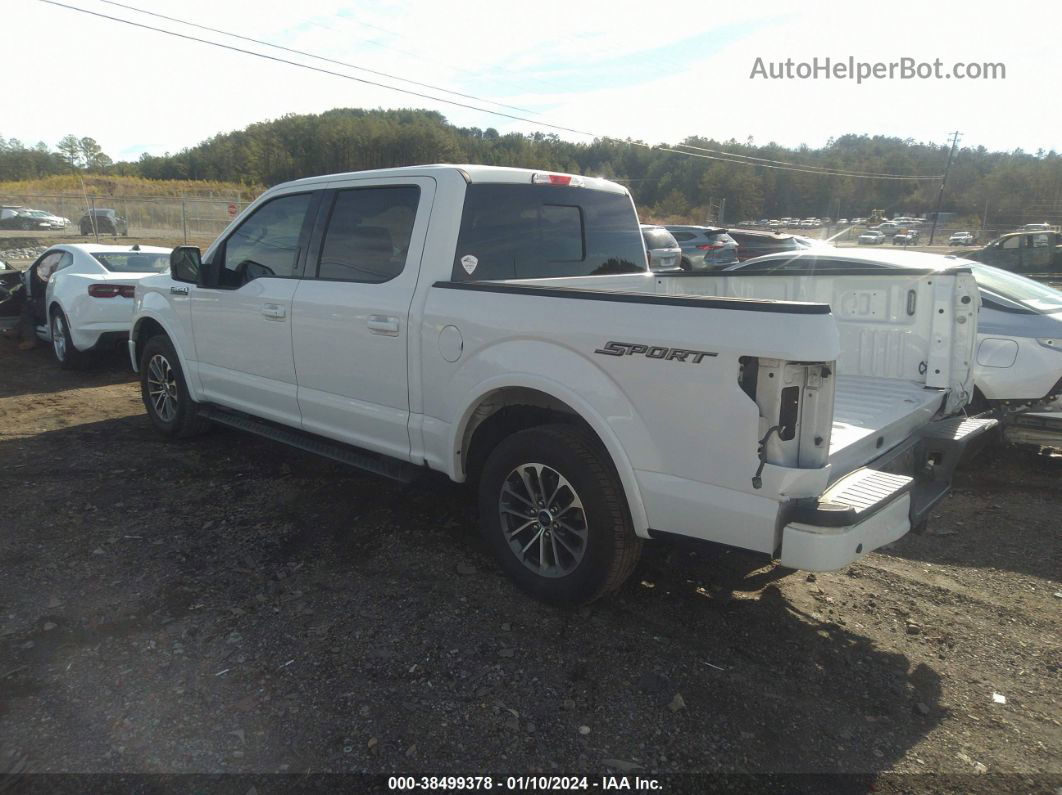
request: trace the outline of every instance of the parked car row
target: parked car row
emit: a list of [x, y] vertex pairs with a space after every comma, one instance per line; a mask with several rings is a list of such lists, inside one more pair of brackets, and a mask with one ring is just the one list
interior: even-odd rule
[[768, 253], [783, 251], [792, 251], [831, 244], [797, 235], [690, 225], [641, 225], [651, 270], [657, 271], [683, 271], [694, 272], [715, 270]]
[[[32, 208], [17, 206], [5, 206], [0, 209], [0, 229], [6, 229], [26, 231], [46, 231], [63, 230], [72, 224], [70, 219]], [[79, 219], [78, 225], [79, 233], [86, 236], [96, 234], [115, 236], [128, 236], [128, 222], [112, 208], [97, 208], [85, 211]]]

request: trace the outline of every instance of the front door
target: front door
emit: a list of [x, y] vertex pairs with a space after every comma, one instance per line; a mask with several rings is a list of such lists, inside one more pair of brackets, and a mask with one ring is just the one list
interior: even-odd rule
[[407, 374], [410, 306], [416, 287], [435, 185], [431, 178], [411, 178], [401, 184], [382, 184], [377, 180], [353, 180], [325, 196], [314, 238], [314, 252], [294, 298], [292, 330], [299, 405], [305, 430], [405, 460], [409, 456], [410, 442], [407, 428], [410, 410]]
[[292, 299], [296, 289], [309, 238], [312, 193], [297, 193], [276, 197], [257, 207], [215, 250], [205, 269], [207, 286], [189, 288], [198, 375], [204, 400], [298, 427], [299, 418], [291, 330]]
[[1051, 271], [1053, 249], [1050, 244], [1053, 234], [1046, 232], [1039, 232], [1024, 235], [1024, 244], [1022, 248], [1022, 271], [1026, 273], [1042, 273]]

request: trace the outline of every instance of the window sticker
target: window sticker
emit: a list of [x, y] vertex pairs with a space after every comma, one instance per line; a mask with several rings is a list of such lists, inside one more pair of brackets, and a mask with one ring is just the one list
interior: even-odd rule
[[478, 265], [478, 258], [472, 255], [466, 255], [461, 258], [460, 262], [465, 271], [470, 275], [474, 273]]

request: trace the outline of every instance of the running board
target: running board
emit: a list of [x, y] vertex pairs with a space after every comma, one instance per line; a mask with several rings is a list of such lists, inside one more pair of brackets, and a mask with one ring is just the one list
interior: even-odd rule
[[404, 483], [410, 483], [422, 472], [421, 468], [412, 464], [333, 441], [305, 432], [261, 420], [245, 414], [209, 405], [199, 407], [199, 415], [216, 423], [254, 434], [308, 452], [319, 455], [368, 472]]
[[1045, 447], [1062, 448], [1062, 412], [1040, 412], [1038, 413], [1019, 413], [1008, 416], [1005, 421], [1005, 432], [1007, 441], [1018, 444], [1027, 444]]

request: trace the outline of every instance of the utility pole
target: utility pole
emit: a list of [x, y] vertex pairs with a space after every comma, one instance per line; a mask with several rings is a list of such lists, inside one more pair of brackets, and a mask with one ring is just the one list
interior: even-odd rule
[[928, 245], [932, 246], [941, 210], [946, 183], [956, 148], [958, 139], [961, 133], [959, 131], [955, 131], [952, 136], [952, 142], [938, 195], [938, 199], [930, 234]]

